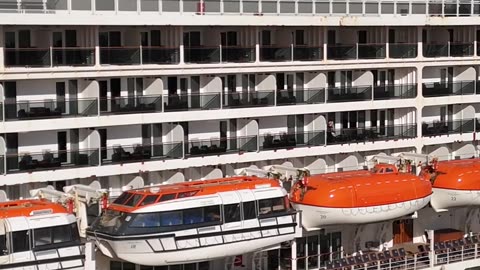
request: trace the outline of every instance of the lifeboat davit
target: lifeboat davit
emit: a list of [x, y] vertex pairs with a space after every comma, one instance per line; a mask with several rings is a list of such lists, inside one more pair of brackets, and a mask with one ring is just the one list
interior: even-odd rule
[[476, 206], [480, 205], [480, 181], [479, 177], [480, 173], [480, 159], [470, 159], [468, 160], [462, 160], [435, 162], [424, 170], [424, 174], [429, 174], [432, 182], [433, 194], [430, 202], [435, 211], [443, 211], [453, 207]]
[[292, 190], [291, 199], [293, 206], [298, 210], [302, 210], [302, 225], [308, 229], [320, 228], [325, 225], [344, 224], [357, 224], [378, 222], [398, 218], [412, 213], [426, 206], [429, 202], [432, 191], [431, 185], [429, 181], [409, 173], [399, 173], [395, 165], [379, 164], [371, 171], [354, 171], [324, 174], [306, 177], [306, 184], [302, 184], [305, 180], [297, 182]]
[[296, 226], [295, 219], [296, 211], [290, 209], [285, 190], [280, 186], [277, 180], [252, 177], [233, 177], [223, 179], [188, 182], [126, 191], [112, 203], [87, 231], [87, 238], [95, 240], [99, 248], [105, 255], [138, 264], [154, 266], [186, 263], [210, 260], [243, 254], [277, 246], [282, 242], [294, 240]]

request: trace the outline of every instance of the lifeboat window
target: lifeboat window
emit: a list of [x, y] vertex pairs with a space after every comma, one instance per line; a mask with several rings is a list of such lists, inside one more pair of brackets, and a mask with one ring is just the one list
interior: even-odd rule
[[234, 222], [240, 221], [240, 204], [230, 204], [228, 205], [224, 205], [224, 213], [225, 223]]
[[0, 256], [3, 256], [8, 254], [7, 249], [6, 240], [6, 236], [4, 235], [0, 235]]
[[183, 211], [183, 224], [193, 224], [200, 223], [204, 222], [203, 208], [196, 208], [192, 209], [187, 209]]
[[143, 198], [143, 195], [141, 194], [136, 194], [132, 196], [123, 204], [127, 206], [132, 206], [132, 207], [137, 205], [139, 201]]
[[243, 202], [243, 216], [244, 220], [254, 219], [257, 218], [256, 208], [255, 201], [252, 201], [248, 202]]
[[157, 195], [149, 195], [145, 196], [145, 197], [140, 204], [140, 205], [144, 206], [145, 205], [153, 204], [157, 200], [159, 196]]
[[30, 250], [29, 239], [29, 232], [26, 230], [22, 231], [17, 231], [12, 233], [12, 248], [13, 248], [12, 252], [21, 252]]
[[76, 223], [71, 224], [52, 227], [40, 228], [33, 230], [33, 236], [35, 248], [36, 247], [48, 245], [68, 242], [77, 241], [79, 240], [78, 231]]
[[160, 222], [160, 214], [158, 213], [144, 213], [140, 214], [137, 214], [132, 222], [129, 226], [132, 227], [140, 228], [144, 228], [159, 227], [161, 223]]
[[168, 212], [160, 213], [161, 222], [161, 226], [169, 226], [182, 225], [183, 218], [182, 217], [182, 211], [170, 211], [172, 212]]
[[285, 202], [283, 197], [278, 197], [280, 198], [276, 198], [259, 200], [259, 214], [263, 215], [264, 214], [268, 214], [274, 212], [281, 212], [286, 210], [285, 206]]
[[126, 192], [122, 193], [116, 200], [114, 200], [113, 204], [119, 204], [121, 205], [125, 203], [129, 198], [132, 194], [128, 192]]
[[395, 171], [391, 168], [385, 168], [385, 172], [393, 172]]
[[196, 191], [191, 191], [179, 193], [177, 198], [182, 198], [194, 196], [198, 191], [198, 190]]
[[220, 211], [220, 207], [217, 205], [213, 206], [208, 206], [204, 208], [205, 217], [205, 221], [207, 222], [211, 222], [220, 221], [221, 219]]
[[159, 201], [160, 202], [166, 201], [170, 200], [175, 199], [176, 195], [175, 193], [171, 194], [166, 194], [162, 195]]

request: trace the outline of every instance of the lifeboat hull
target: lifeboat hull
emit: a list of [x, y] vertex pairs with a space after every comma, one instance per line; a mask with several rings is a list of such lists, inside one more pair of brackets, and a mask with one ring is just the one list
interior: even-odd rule
[[460, 190], [437, 188], [433, 188], [433, 195], [431, 200], [431, 204], [435, 211], [444, 211], [450, 208], [458, 207], [473, 206], [480, 206], [480, 190]]
[[[210, 237], [213, 239], [205, 240], [206, 244], [211, 244], [211, 246], [201, 247], [196, 247], [199, 243], [183, 243], [192, 246], [183, 248], [177, 244], [178, 249], [174, 247], [175, 245], [173, 238], [167, 241], [159, 241], [159, 238], [152, 237], [148, 239], [142, 240], [110, 241], [101, 241], [98, 243], [101, 250], [114, 250], [116, 257], [125, 261], [137, 264], [153, 266], [181, 264], [212, 260], [244, 254], [261, 250], [276, 246], [283, 242], [294, 240], [294, 230], [291, 228], [284, 228], [292, 231], [288, 234], [266, 237], [262, 237], [262, 234], [269, 234], [263, 231], [262, 233], [258, 232], [252, 233], [253, 236], [258, 233], [258, 238], [249, 240], [237, 241], [225, 244], [215, 244], [215, 242], [222, 243], [225, 238], [221, 236], [217, 237]], [[173, 250], [165, 250], [165, 248], [170, 248]], [[236, 236], [241, 238], [241, 235]], [[168, 246], [168, 243], [173, 246]]]
[[374, 223], [394, 219], [411, 214], [416, 211], [420, 210], [428, 204], [431, 196], [430, 195], [426, 197], [402, 202], [375, 206], [350, 208], [343, 208], [321, 207], [295, 203], [294, 206], [297, 209], [302, 211], [302, 225], [308, 230], [321, 228], [327, 225], [350, 224], [355, 224]]

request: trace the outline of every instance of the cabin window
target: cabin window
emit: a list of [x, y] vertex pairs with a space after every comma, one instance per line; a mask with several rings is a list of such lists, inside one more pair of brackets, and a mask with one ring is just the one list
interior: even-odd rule
[[183, 224], [193, 224], [200, 223], [204, 222], [203, 209], [204, 208], [196, 208], [194, 209], [188, 209], [183, 211]]
[[194, 196], [198, 191], [189, 191], [187, 192], [183, 192], [178, 194], [178, 198], [182, 198]]
[[159, 227], [160, 225], [160, 214], [158, 213], [146, 213], [144, 214], [137, 214], [136, 216], [130, 225], [130, 227], [137, 227], [144, 228]]
[[29, 232], [26, 230], [22, 231], [17, 231], [12, 233], [12, 245], [13, 249], [12, 252], [22, 252], [30, 250], [29, 243]]
[[169, 226], [182, 225], [183, 218], [182, 217], [182, 211], [170, 211], [172, 212], [168, 212], [160, 213], [161, 219], [161, 226]]
[[221, 220], [220, 209], [221, 208], [217, 205], [213, 206], [209, 206], [204, 208], [205, 217], [205, 221], [208, 222], [217, 222]]
[[274, 212], [281, 212], [286, 210], [283, 196], [278, 198], [276, 198], [259, 200], [259, 214], [264, 215], [264, 214], [268, 214]]
[[155, 203], [155, 202], [159, 196], [157, 195], [147, 195], [140, 204], [141, 206], [142, 204], [142, 206], [151, 204]]
[[256, 210], [255, 201], [252, 201], [248, 202], [243, 202], [243, 208], [244, 220], [254, 219], [257, 217]]
[[127, 202], [123, 204], [127, 206], [132, 206], [132, 207], [137, 205], [139, 201], [143, 198], [143, 195], [139, 194], [136, 194], [132, 196], [126, 201]]
[[224, 209], [225, 223], [234, 222], [240, 221], [240, 204], [230, 204], [228, 205], [224, 205]]
[[69, 242], [75, 241], [79, 240], [77, 224], [75, 223], [71, 224], [52, 227], [41, 228], [35, 229], [33, 231], [34, 246], [37, 247], [54, 244]]
[[8, 254], [7, 250], [6, 241], [6, 236], [4, 235], [0, 235], [0, 256], [3, 256]]
[[124, 204], [129, 198], [132, 194], [127, 192], [125, 192], [121, 194], [113, 203], [114, 204]]
[[175, 193], [173, 194], [166, 194], [162, 195], [161, 199], [160, 197], [160, 202], [166, 201], [170, 200], [175, 199], [176, 195]]

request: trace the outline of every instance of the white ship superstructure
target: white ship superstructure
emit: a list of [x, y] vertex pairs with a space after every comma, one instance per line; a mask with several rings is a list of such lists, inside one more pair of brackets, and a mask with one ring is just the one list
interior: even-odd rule
[[[124, 186], [141, 177], [146, 184], [173, 183], [197, 179], [211, 179], [234, 175], [234, 170], [251, 166], [258, 168], [274, 164], [308, 168], [312, 174], [362, 169], [368, 167], [373, 156], [406, 152], [428, 154], [442, 160], [478, 157], [477, 137], [480, 130], [480, 86], [479, 81], [480, 1], [432, 1], [234, 0], [1, 0], [0, 6], [0, 179], [11, 199], [27, 197], [30, 190], [52, 184], [59, 190], [65, 185], [88, 184], [96, 180], [109, 189], [111, 198], [119, 196]], [[238, 266], [231, 257], [219, 261], [160, 267], [154, 269], [252, 269], [252, 264], [268, 269], [288, 267], [277, 258], [287, 259], [290, 269], [317, 269], [366, 245], [364, 239], [383, 239], [392, 246], [399, 236], [392, 234], [392, 226], [411, 228], [417, 219], [402, 219], [391, 222], [360, 226], [334, 226], [307, 233], [287, 247], [246, 255]], [[465, 225], [478, 223], [478, 208], [461, 208], [438, 214], [427, 207], [417, 215], [441, 228], [448, 226], [470, 232], [479, 232], [480, 228]], [[109, 264], [112, 269], [153, 269], [100, 258], [97, 262]], [[415, 227], [409, 238], [397, 241], [418, 242], [424, 240], [424, 228]], [[479, 253], [473, 243], [475, 259]]]

